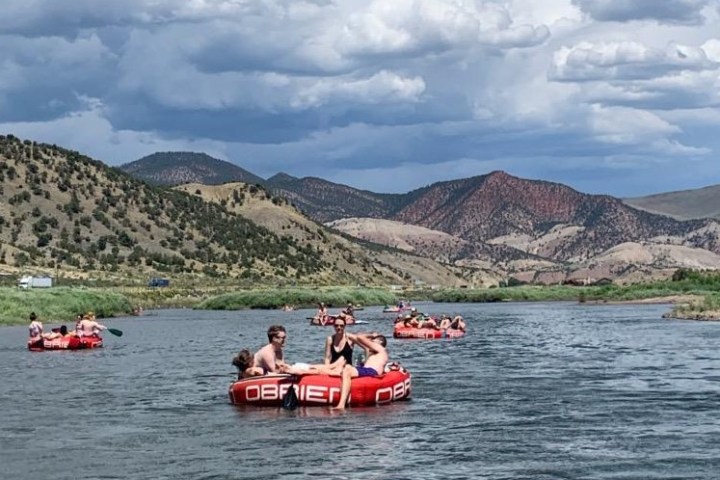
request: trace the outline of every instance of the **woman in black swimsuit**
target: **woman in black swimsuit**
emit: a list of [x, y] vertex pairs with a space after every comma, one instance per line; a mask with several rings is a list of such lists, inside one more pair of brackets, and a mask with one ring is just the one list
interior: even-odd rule
[[352, 365], [353, 344], [348, 338], [345, 332], [345, 320], [337, 318], [334, 325], [335, 333], [326, 338], [324, 362], [329, 369], [334, 374], [340, 375], [345, 364]]

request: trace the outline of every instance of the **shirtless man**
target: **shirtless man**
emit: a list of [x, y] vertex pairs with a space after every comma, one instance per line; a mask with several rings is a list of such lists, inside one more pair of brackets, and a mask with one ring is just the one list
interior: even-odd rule
[[383, 372], [388, 359], [388, 354], [386, 349], [387, 341], [385, 337], [381, 335], [353, 334], [347, 334], [348, 339], [366, 349], [368, 355], [363, 365], [356, 367], [349, 365], [345, 365], [342, 372], [341, 395], [337, 406], [332, 409], [344, 410], [349, 397], [352, 378], [380, 376]]
[[255, 362], [255, 366], [262, 368], [264, 374], [271, 373], [281, 373], [281, 369], [288, 365], [284, 362], [283, 351], [287, 336], [286, 329], [280, 325], [273, 325], [267, 330], [268, 344], [261, 348], [254, 356]]
[[83, 337], [98, 336], [99, 332], [107, 329], [107, 327], [97, 322], [95, 318], [94, 314], [88, 315], [83, 316], [82, 320], [76, 324], [76, 332], [75, 332], [78, 337]]

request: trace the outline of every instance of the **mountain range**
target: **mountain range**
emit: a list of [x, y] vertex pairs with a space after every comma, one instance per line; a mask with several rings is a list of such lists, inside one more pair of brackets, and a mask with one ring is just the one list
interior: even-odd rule
[[[115, 169], [70, 149], [0, 135], [0, 273], [13, 274], [41, 272], [96, 279], [142, 279], [157, 275], [191, 279], [230, 279], [244, 285], [272, 284], [465, 285], [496, 285], [504, 281], [543, 283], [584, 283], [665, 278], [679, 268], [720, 268], [720, 225], [713, 218], [680, 219], [657, 213], [663, 202], [634, 206], [630, 202], [604, 195], [587, 195], [557, 183], [517, 178], [500, 171], [464, 179], [440, 182], [403, 194], [380, 194], [310, 177], [300, 179], [281, 173], [266, 180], [230, 163], [192, 152], [160, 152]], [[674, 198], [684, 198], [687, 209], [703, 203], [689, 201], [692, 191], [665, 201], [672, 206]]]
[[141, 178], [170, 185], [178, 184], [173, 170], [180, 172], [196, 171], [194, 179], [201, 182], [214, 171], [213, 182], [234, 181], [249, 177], [276, 196], [287, 200], [312, 219], [361, 239], [395, 247], [456, 266], [483, 269], [503, 277], [513, 276], [519, 281], [546, 283], [610, 280], [633, 281], [643, 278], [668, 276], [677, 268], [720, 269], [720, 225], [716, 220], [720, 202], [720, 187], [624, 200], [605, 195], [584, 194], [564, 185], [545, 181], [521, 179], [500, 171], [464, 179], [440, 182], [403, 194], [383, 194], [362, 190], [312, 177], [298, 178], [282, 173], [264, 180], [238, 167], [215, 168], [228, 162], [197, 155], [189, 162], [189, 153], [175, 154], [168, 151], [155, 169], [156, 158], [148, 157], [120, 168]]
[[[127, 281], [144, 283], [152, 276], [170, 276], [176, 280], [207, 282], [226, 279], [245, 286], [302, 284], [325, 285], [408, 285], [413, 283], [455, 285], [464, 284], [477, 273], [400, 250], [362, 241], [332, 230], [306, 217], [284, 199], [274, 196], [261, 186], [247, 183], [228, 183], [217, 186], [187, 184], [174, 188], [152, 185], [77, 152], [8, 135], [0, 135], [0, 275], [14, 275], [39, 273], [103, 281]], [[224, 174], [219, 170], [203, 171], [210, 177]]]

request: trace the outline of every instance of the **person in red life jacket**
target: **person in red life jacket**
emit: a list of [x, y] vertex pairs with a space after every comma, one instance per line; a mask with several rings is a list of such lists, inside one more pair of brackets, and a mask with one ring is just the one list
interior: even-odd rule
[[284, 361], [284, 356], [283, 351], [287, 337], [286, 329], [281, 325], [273, 325], [268, 328], [267, 334], [268, 338], [268, 344], [263, 347], [255, 353], [255, 365], [263, 370], [263, 374], [272, 373], [280, 373], [282, 367], [287, 365]]
[[381, 335], [355, 334], [346, 334], [350, 340], [366, 349], [368, 355], [363, 365], [359, 366], [345, 365], [342, 372], [342, 380], [340, 398], [337, 406], [332, 409], [341, 410], [345, 409], [350, 394], [351, 382], [353, 378], [370, 377], [376, 377], [383, 373], [385, 366], [388, 361], [388, 354], [386, 349], [387, 341], [385, 337]]

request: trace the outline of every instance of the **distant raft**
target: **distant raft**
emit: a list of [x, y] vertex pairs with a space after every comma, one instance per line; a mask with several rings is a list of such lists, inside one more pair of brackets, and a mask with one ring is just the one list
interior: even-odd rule
[[67, 335], [51, 339], [44, 339], [34, 341], [30, 339], [27, 341], [28, 349], [32, 351], [65, 350], [76, 350], [100, 348], [104, 345], [101, 337], [97, 336], [91, 336], [79, 337], [75, 335]]
[[[308, 317], [311, 325], [322, 326], [334, 326], [335, 322], [340, 316], [334, 315], [327, 315], [323, 318], [315, 317]], [[354, 317], [346, 316], [345, 319], [346, 325], [353, 325], [358, 323]]]
[[[341, 377], [325, 375], [307, 375], [297, 376], [282, 374], [272, 374], [238, 380], [230, 385], [228, 392], [231, 404], [280, 407], [284, 396], [290, 387], [295, 389], [299, 402], [299, 406], [336, 406], [340, 399]], [[350, 407], [373, 406], [408, 399], [411, 393], [411, 374], [400, 365], [387, 366], [382, 376], [356, 378], [352, 379], [349, 401]]]
[[393, 330], [393, 338], [418, 339], [429, 339], [452, 338], [458, 338], [465, 335], [465, 331], [457, 329], [450, 329], [444, 330], [440, 329], [428, 328], [406, 327], [401, 324], [397, 324]]

